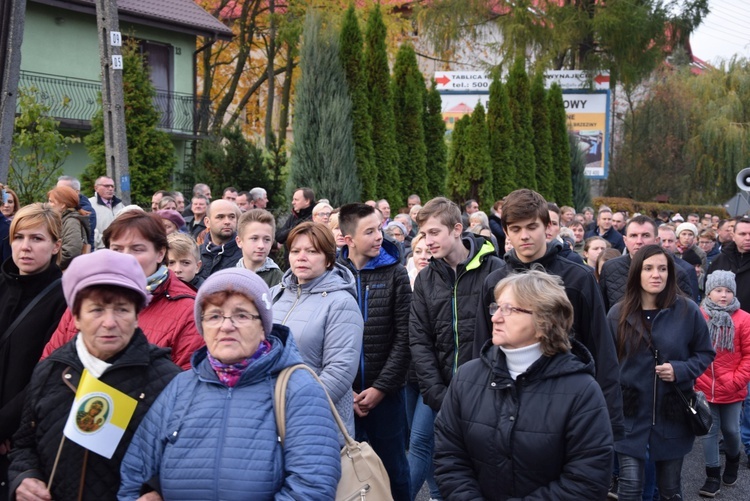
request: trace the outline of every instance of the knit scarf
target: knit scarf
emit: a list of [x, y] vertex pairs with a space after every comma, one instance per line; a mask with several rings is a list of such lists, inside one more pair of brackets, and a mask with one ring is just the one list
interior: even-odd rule
[[263, 340], [254, 354], [247, 358], [239, 362], [232, 364], [225, 364], [216, 359], [209, 353], [207, 357], [211, 366], [216, 373], [220, 381], [229, 387], [234, 387], [237, 383], [242, 375], [251, 363], [269, 352], [271, 348], [271, 343], [267, 340]]
[[152, 294], [159, 286], [167, 280], [168, 276], [168, 268], [162, 264], [156, 271], [155, 273], [147, 277], [147, 288], [148, 292]]
[[725, 307], [721, 307], [707, 297], [703, 301], [701, 305], [709, 317], [707, 322], [712, 342], [714, 349], [718, 351], [720, 349], [732, 352], [734, 351], [734, 339], [735, 331], [734, 324], [730, 316], [741, 307], [738, 300], [735, 296], [732, 301]]

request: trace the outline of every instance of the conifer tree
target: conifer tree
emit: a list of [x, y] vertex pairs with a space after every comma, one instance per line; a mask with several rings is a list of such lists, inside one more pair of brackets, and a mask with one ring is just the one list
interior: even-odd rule
[[365, 32], [365, 62], [366, 84], [369, 95], [369, 107], [372, 124], [372, 137], [374, 165], [377, 175], [377, 185], [378, 197], [385, 198], [395, 207], [403, 203], [398, 170], [398, 154], [396, 145], [395, 126], [390, 81], [390, 74], [386, 49], [386, 27], [378, 4], [370, 13]]
[[467, 141], [466, 170], [469, 177], [470, 187], [469, 197], [477, 200], [482, 208], [487, 211], [492, 207], [494, 201], [492, 170], [492, 162], [490, 157], [489, 140], [484, 106], [479, 101], [472, 114]]
[[424, 134], [426, 149], [426, 170], [428, 183], [427, 188], [427, 196], [431, 198], [445, 194], [447, 170], [446, 165], [448, 152], [445, 140], [446, 125], [442, 115], [442, 101], [433, 79], [431, 89], [427, 92], [425, 101]]
[[423, 123], [425, 88], [424, 78], [418, 67], [416, 56], [413, 46], [409, 43], [405, 43], [399, 48], [394, 66], [392, 85], [395, 124], [398, 152], [398, 172], [401, 183], [401, 192], [404, 197], [414, 193], [426, 198], [427, 193], [426, 152]]
[[[131, 203], [143, 206], [149, 206], [153, 192], [159, 189], [169, 188], [176, 163], [174, 146], [167, 133], [158, 129], [160, 115], [154, 104], [155, 91], [142, 55], [135, 40], [132, 39], [123, 46], [123, 80], [126, 132], [128, 147], [128, 157], [131, 182]], [[91, 133], [83, 139], [92, 162], [86, 168], [82, 176], [83, 185], [93, 187], [95, 179], [106, 174], [106, 156], [104, 139], [103, 116], [101, 107], [93, 117]]]
[[534, 134], [533, 139], [536, 167], [537, 190], [547, 201], [555, 201], [555, 182], [553, 168], [550, 125], [547, 106], [546, 93], [544, 86], [544, 78], [542, 72], [537, 72], [532, 82], [530, 94], [531, 99], [532, 123]]
[[585, 207], [591, 205], [590, 190], [590, 180], [584, 176], [585, 166], [585, 155], [582, 150], [578, 147], [578, 140], [571, 134], [569, 134], [570, 165], [573, 197], [573, 206], [579, 211]]
[[537, 189], [536, 176], [536, 165], [534, 153], [533, 139], [534, 133], [532, 125], [532, 120], [529, 81], [524, 64], [524, 59], [519, 57], [515, 62], [510, 72], [507, 84], [512, 123], [514, 127], [513, 140], [514, 163], [516, 170], [516, 188]]
[[516, 189], [516, 171], [514, 162], [513, 141], [513, 127], [506, 86], [496, 77], [490, 87], [489, 101], [487, 119], [490, 154], [492, 163], [494, 199], [499, 200]]
[[448, 167], [447, 189], [449, 197], [460, 205], [470, 198], [469, 193], [471, 188], [467, 169], [468, 137], [470, 126], [471, 116], [467, 114], [455, 123], [451, 136], [450, 151]]
[[369, 103], [367, 93], [363, 62], [363, 38], [356, 15], [353, 3], [346, 12], [342, 24], [340, 36], [340, 54], [342, 63], [346, 76], [350, 98], [352, 103], [352, 117], [353, 133], [357, 170], [362, 186], [361, 200], [377, 198], [377, 172], [374, 167], [372, 136], [372, 123], [369, 111]]
[[287, 182], [287, 194], [300, 186], [309, 186], [321, 197], [329, 199], [332, 205], [336, 206], [360, 200], [361, 185], [356, 174], [354, 144], [352, 133], [351, 101], [348, 94], [345, 74], [340, 60], [338, 39], [330, 28], [323, 28], [320, 15], [311, 8], [306, 17], [300, 56], [301, 73], [297, 86], [295, 105], [294, 138], [289, 176]]
[[564, 105], [561, 87], [555, 82], [547, 93], [547, 106], [549, 114], [550, 124], [553, 167], [553, 175], [555, 179], [555, 191], [554, 200], [560, 205], [573, 205], [570, 154], [570, 148], [567, 127], [567, 117]]

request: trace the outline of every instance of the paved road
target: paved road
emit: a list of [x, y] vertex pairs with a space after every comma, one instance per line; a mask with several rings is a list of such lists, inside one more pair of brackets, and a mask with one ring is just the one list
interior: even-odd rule
[[[698, 495], [698, 491], [705, 480], [705, 469], [703, 457], [702, 442], [699, 438], [696, 442], [692, 452], [687, 456], [683, 468], [683, 495], [685, 500], [700, 500], [709, 498], [703, 498]], [[746, 501], [750, 500], [750, 470], [747, 465], [747, 457], [743, 455], [737, 484], [731, 487], [723, 486], [720, 492], [715, 499], [718, 501]], [[418, 496], [416, 501], [429, 501], [429, 494], [425, 484]]]

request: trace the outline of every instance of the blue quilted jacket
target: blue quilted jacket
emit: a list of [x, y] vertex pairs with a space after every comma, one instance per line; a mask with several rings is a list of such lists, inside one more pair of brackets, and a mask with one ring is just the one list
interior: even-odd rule
[[276, 324], [268, 338], [272, 345], [271, 352], [252, 363], [234, 388], [227, 387], [218, 380], [206, 357], [206, 348], [197, 351], [192, 358], [193, 369], [177, 376], [156, 400], [135, 434], [121, 467], [122, 484], [117, 498], [124, 500], [137, 499], [144, 484], [157, 489], [165, 500], [252, 500], [333, 499], [340, 476], [340, 461], [337, 431], [323, 388], [305, 371], [294, 372], [287, 388], [286, 436], [283, 448], [278, 440], [273, 408], [273, 392], [277, 375], [283, 368], [303, 362], [288, 328]]

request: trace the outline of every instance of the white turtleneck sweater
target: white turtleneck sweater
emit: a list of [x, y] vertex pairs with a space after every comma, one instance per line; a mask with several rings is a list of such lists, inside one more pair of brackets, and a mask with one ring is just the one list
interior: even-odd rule
[[512, 378], [514, 381], [521, 374], [527, 371], [530, 366], [543, 355], [539, 342], [522, 348], [510, 349], [499, 347], [506, 356], [507, 363], [507, 367]]

